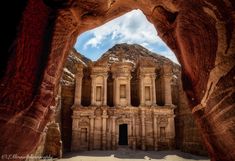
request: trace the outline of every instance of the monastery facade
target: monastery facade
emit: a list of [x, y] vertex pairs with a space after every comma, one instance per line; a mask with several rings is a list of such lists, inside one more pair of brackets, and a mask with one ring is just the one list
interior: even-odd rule
[[[166, 64], [162, 67], [164, 72], [161, 76], [164, 81], [164, 105], [158, 105], [156, 99], [156, 89], [159, 87], [155, 80], [156, 78], [156, 67], [149, 65], [140, 65], [135, 68], [131, 62], [116, 62], [109, 66], [99, 65], [92, 66], [90, 74], [91, 85], [90, 89], [81, 89], [86, 87], [84, 84], [84, 67], [80, 64], [77, 65], [75, 79], [76, 79], [75, 88], [74, 104], [72, 107], [73, 112], [72, 117], [72, 134], [71, 151], [87, 150], [114, 150], [121, 146], [125, 146], [131, 149], [152, 150], [157, 150], [170, 149], [174, 147], [175, 137], [174, 109], [176, 106], [172, 104], [171, 87], [171, 82], [173, 75], [171, 66]], [[83, 97], [83, 92], [90, 93], [90, 104], [86, 106], [82, 105]], [[133, 78], [131, 72], [135, 69], [136, 73], [136, 82], [134, 85], [131, 83]], [[132, 97], [137, 97], [139, 102], [134, 107], [131, 102]], [[134, 95], [132, 96], [132, 88], [135, 88]]]

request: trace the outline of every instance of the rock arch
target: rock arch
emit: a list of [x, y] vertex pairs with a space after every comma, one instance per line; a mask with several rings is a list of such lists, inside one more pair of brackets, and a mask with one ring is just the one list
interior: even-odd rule
[[[69, 50], [74, 43], [77, 36], [83, 32], [100, 25], [133, 9], [140, 9], [158, 30], [159, 35], [175, 53], [182, 66], [182, 77], [184, 88], [190, 101], [192, 111], [202, 135], [210, 156], [211, 160], [224, 161], [229, 161], [235, 158], [235, 137], [234, 124], [235, 120], [234, 97], [234, 74], [235, 70], [234, 66], [235, 40], [235, 3], [231, 0], [191, 0], [187, 1], [177, 0], [127, 0], [123, 1], [117, 0], [98, 1], [90, 0], [85, 1], [79, 0], [37, 0], [28, 0], [23, 11], [18, 30], [15, 38], [9, 39], [7, 48], [1, 48], [5, 55], [3, 60], [9, 63], [1, 69], [0, 104], [0, 154], [10, 154], [27, 155], [38, 145], [41, 133], [52, 115], [55, 102], [54, 98], [58, 87], [59, 80], [64, 62]], [[14, 22], [19, 22], [17, 18]], [[9, 3], [7, 7], [12, 6]], [[11, 50], [7, 50], [11, 46]]]

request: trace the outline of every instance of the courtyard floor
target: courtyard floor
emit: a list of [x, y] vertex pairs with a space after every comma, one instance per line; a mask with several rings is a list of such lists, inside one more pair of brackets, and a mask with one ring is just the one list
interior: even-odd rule
[[119, 149], [116, 151], [86, 151], [75, 153], [69, 153], [64, 155], [63, 158], [58, 160], [59, 161], [117, 161], [121, 160], [128, 161], [144, 161], [148, 160], [155, 161], [209, 161], [209, 157], [204, 157], [181, 152], [177, 150], [171, 151], [141, 151], [137, 150], [135, 151], [127, 149]]

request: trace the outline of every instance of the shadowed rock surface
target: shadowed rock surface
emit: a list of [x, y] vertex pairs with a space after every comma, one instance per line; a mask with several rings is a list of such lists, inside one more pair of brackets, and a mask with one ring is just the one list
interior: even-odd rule
[[[235, 158], [234, 117], [235, 113], [234, 102], [234, 83], [235, 23], [235, 2], [231, 0], [191, 0], [187, 1], [179, 0], [172, 1], [168, 0], [136, 0], [116, 1], [110, 0], [102, 1], [64, 0], [60, 1], [54, 0], [33, 0], [23, 1], [19, 8], [15, 7], [20, 3], [15, 0], [2, 5], [8, 10], [15, 11], [11, 19], [11, 23], [6, 23], [3, 33], [10, 33], [9, 38], [1, 37], [7, 45], [1, 46], [0, 50], [3, 55], [1, 68], [0, 99], [0, 153], [26, 155], [32, 153], [40, 142], [42, 132], [54, 112], [51, 107], [55, 106], [55, 100], [64, 63], [69, 52], [75, 42], [77, 36], [83, 32], [98, 26], [133, 9], [139, 8], [158, 30], [158, 34], [175, 53], [181, 65], [183, 86], [190, 104], [190, 108], [212, 161], [230, 161]], [[3, 21], [6, 16], [3, 12]]]

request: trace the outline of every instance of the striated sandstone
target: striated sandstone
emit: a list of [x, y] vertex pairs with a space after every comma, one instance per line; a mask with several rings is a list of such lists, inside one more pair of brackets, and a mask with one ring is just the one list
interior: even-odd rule
[[[0, 131], [1, 135], [0, 142], [0, 153], [4, 154], [8, 153], [12, 154], [26, 155], [32, 152], [37, 147], [43, 130], [53, 114], [53, 110], [50, 107], [55, 105], [55, 98], [58, 88], [63, 66], [69, 51], [75, 42], [77, 36], [83, 32], [100, 25], [133, 9], [139, 8], [158, 30], [159, 35], [175, 53], [182, 67], [182, 78], [184, 91], [186, 91], [191, 110], [210, 156], [212, 161], [232, 161], [235, 157], [234, 121], [234, 82], [235, 18], [234, 14], [235, 8], [235, 4], [233, 0], [228, 0], [224, 1], [218, 0], [193, 0], [187, 1], [177, 0], [173, 1], [167, 0], [138, 0], [114, 1], [110, 0], [104, 1], [97, 1], [65, 0], [61, 1], [53, 0], [29, 0], [16, 11], [15, 17], [11, 19], [12, 24], [6, 24], [8, 28], [4, 32], [14, 33], [7, 39], [6, 46], [0, 48], [4, 56], [0, 61], [5, 62], [1, 67], [0, 100]], [[13, 3], [6, 3], [5, 8], [12, 9]]]

